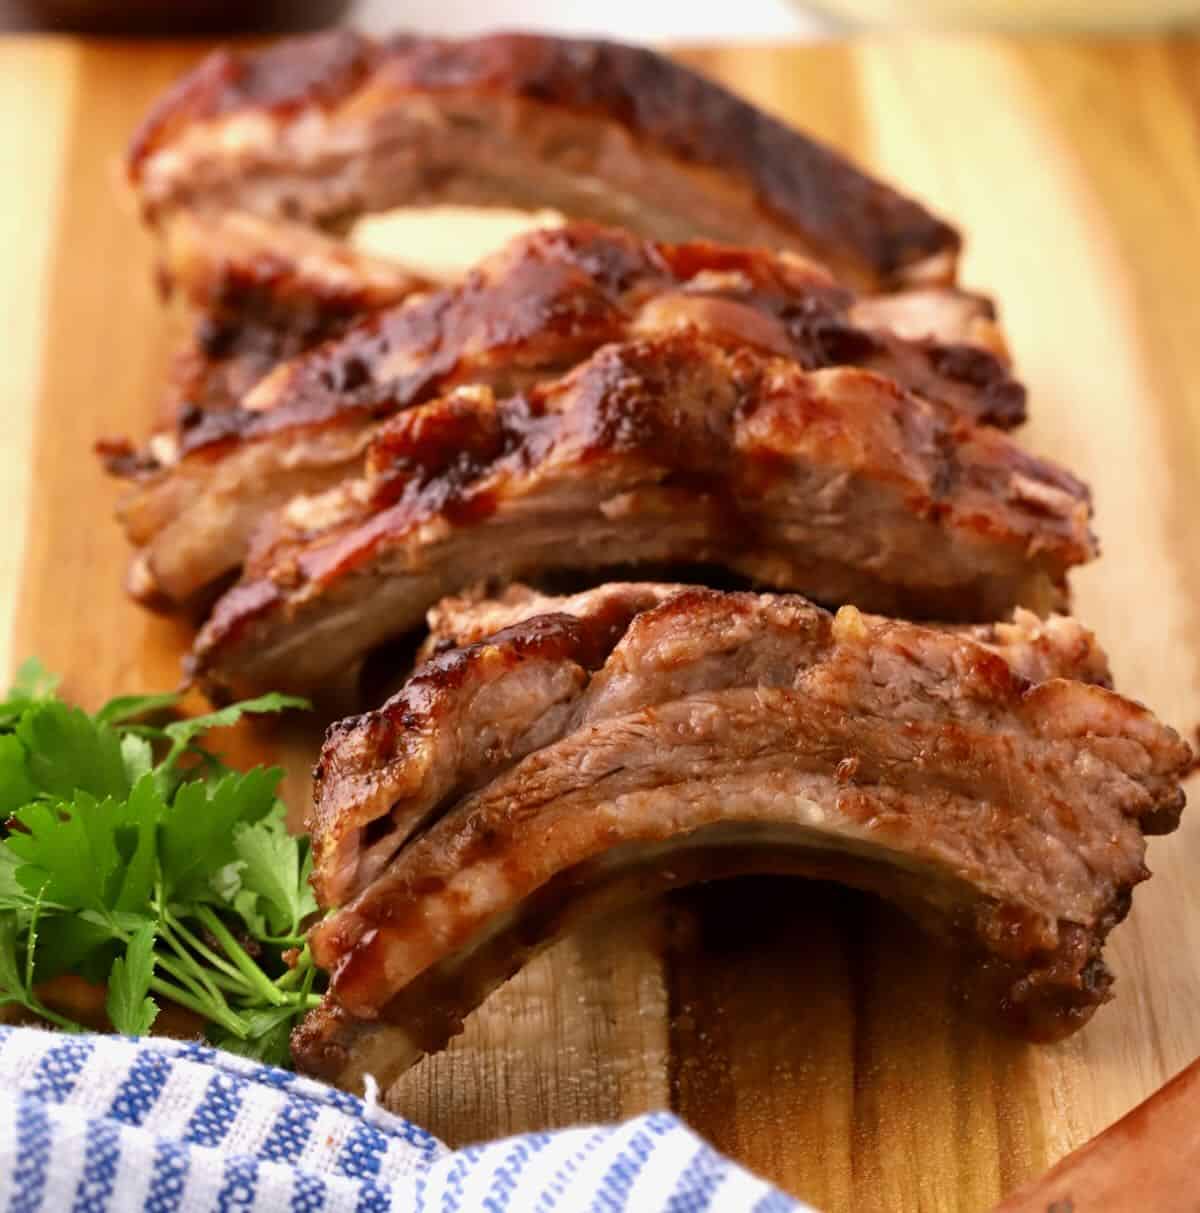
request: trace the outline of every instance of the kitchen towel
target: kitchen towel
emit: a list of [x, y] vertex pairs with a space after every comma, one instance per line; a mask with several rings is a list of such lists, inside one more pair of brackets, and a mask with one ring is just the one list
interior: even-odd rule
[[198, 1213], [244, 1211], [280, 1213], [533, 1213], [592, 1210], [646, 1213], [802, 1213], [805, 1207], [719, 1155], [669, 1113], [650, 1113], [620, 1125], [532, 1133], [452, 1151], [427, 1132], [375, 1105], [305, 1078], [196, 1043], [74, 1035], [0, 1026], [0, 1209], [12, 1213]]

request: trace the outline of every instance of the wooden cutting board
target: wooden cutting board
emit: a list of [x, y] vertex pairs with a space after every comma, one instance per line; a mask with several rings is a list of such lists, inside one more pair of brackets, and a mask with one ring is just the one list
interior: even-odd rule
[[[961, 1017], [952, 998], [956, 969], [895, 914], [849, 892], [796, 882], [745, 882], [704, 890], [564, 942], [490, 1001], [451, 1050], [416, 1069], [403, 1083], [399, 1109], [452, 1142], [672, 1106], [724, 1150], [826, 1210], [984, 1210], [1012, 1186], [1106, 1126], [1200, 1051], [1200, 809], [1175, 836], [1152, 844], [1153, 879], [1109, 947], [1118, 996], [1079, 1037], [1055, 1048], [1026, 1048]], [[1200, 307], [1200, 42], [1091, 43], [978, 40], [876, 42], [815, 48], [691, 50], [685, 56], [774, 110], [841, 145], [957, 220], [970, 236], [964, 279], [996, 294], [1033, 399], [1027, 443], [1066, 462], [1094, 484], [1105, 558], [1076, 578], [1078, 610], [1107, 643], [1120, 686], [1190, 734], [1200, 719]], [[167, 350], [166, 328], [151, 280], [151, 246], [115, 193], [113, 161], [144, 106], [199, 49], [11, 39], [0, 43], [0, 302], [3, 312], [0, 568], [0, 665], [32, 652], [66, 675], [66, 690], [90, 706], [117, 692], [172, 686], [187, 626], [138, 611], [119, 589], [126, 547], [110, 518], [117, 489], [100, 474], [89, 449], [98, 434], [144, 433], [154, 410]], [[284, 755], [294, 803], [302, 803], [314, 739], [259, 731], [233, 741], [243, 760]], [[397, 229], [414, 249], [463, 251], [495, 234], [468, 221], [419, 218]]]

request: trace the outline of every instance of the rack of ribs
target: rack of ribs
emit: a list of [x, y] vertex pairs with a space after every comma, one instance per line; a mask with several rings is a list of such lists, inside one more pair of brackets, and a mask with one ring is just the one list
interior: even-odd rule
[[1090, 634], [1070, 617], [1042, 622], [1022, 611], [1011, 622], [950, 630], [866, 615], [848, 606], [833, 616], [799, 597], [641, 584], [612, 584], [562, 600], [518, 590], [499, 602], [456, 601], [435, 614], [434, 654], [382, 708], [331, 727], [318, 765], [312, 822], [318, 896], [334, 912], [310, 934], [315, 957], [331, 974], [331, 991], [294, 1037], [294, 1056], [304, 1069], [351, 1088], [370, 1072], [383, 1084], [460, 1031], [464, 1016], [543, 947], [587, 917], [686, 883], [760, 871], [835, 879], [889, 899], [969, 958], [974, 1001], [1032, 1040], [1056, 1039], [1079, 1028], [1108, 996], [1111, 979], [1101, 958], [1105, 937], [1129, 910], [1131, 888], [1146, 877], [1144, 835], [1169, 832], [1178, 821], [1189, 748], [1145, 709], [1108, 689], [1105, 661]]
[[[315, 775], [314, 883], [328, 915], [309, 934], [331, 990], [293, 1038], [301, 1066], [348, 1087], [369, 1073], [386, 1082], [459, 1031], [464, 1017], [538, 950], [585, 918], [686, 883], [757, 872], [833, 878], [888, 899], [968, 957], [973, 999], [1030, 1039], [1055, 1039], [1080, 1027], [1109, 995], [1102, 945], [1145, 875], [1145, 836], [1175, 828], [1191, 752], [1168, 727], [1111, 689], [1106, 659], [1090, 633], [1069, 616], [1068, 571], [1096, 555], [1087, 486], [1012, 440], [1026, 409], [991, 302], [957, 285], [958, 233], [919, 204], [692, 70], [639, 47], [539, 36], [374, 40], [343, 32], [210, 56], [156, 105], [130, 148], [127, 178], [161, 244], [165, 280], [188, 310], [193, 335], [177, 361], [160, 427], [147, 444], [105, 443], [109, 467], [132, 481], [120, 517], [136, 550], [129, 587], [145, 603], [213, 606], [188, 659], [189, 675], [214, 697], [267, 689], [344, 690], [368, 656], [429, 626], [415, 671], [385, 706], [332, 727]], [[442, 203], [557, 210], [564, 223], [517, 237], [455, 282], [435, 285], [351, 246], [357, 220], [399, 206]]]

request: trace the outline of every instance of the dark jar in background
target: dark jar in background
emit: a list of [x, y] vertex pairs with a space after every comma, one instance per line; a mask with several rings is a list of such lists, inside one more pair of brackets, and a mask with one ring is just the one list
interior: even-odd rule
[[282, 32], [315, 29], [337, 22], [345, 15], [353, 0], [0, 0], [6, 27], [115, 35], [185, 37], [191, 35]]

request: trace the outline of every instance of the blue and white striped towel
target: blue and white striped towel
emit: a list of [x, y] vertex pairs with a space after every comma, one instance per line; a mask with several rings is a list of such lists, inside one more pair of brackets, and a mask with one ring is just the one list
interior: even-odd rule
[[650, 1114], [617, 1126], [529, 1134], [453, 1152], [425, 1131], [356, 1098], [306, 1079], [197, 1044], [58, 1034], [25, 1028], [0, 1027], [0, 1209], [13, 1213], [134, 1213], [200, 1213], [248, 1210], [299, 1213], [421, 1213], [625, 1210], [672, 1213], [800, 1213], [800, 1204], [715, 1153], [670, 1114]]

